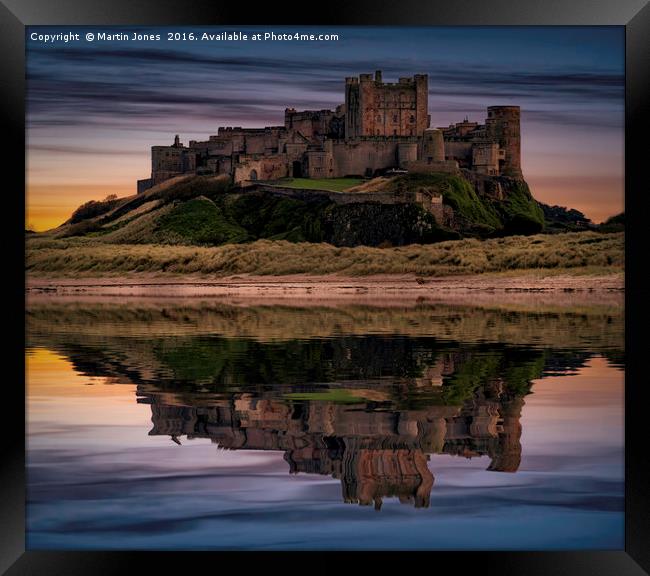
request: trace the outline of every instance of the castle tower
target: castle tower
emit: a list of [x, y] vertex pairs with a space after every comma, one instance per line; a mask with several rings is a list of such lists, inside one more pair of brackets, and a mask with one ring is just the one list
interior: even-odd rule
[[345, 101], [345, 139], [355, 138], [359, 136], [361, 131], [360, 122], [360, 102], [359, 83], [358, 78], [352, 77], [346, 78]]
[[352, 139], [362, 137], [421, 137], [424, 131], [429, 127], [430, 121], [428, 114], [428, 76], [424, 74], [400, 78], [397, 83], [383, 82], [381, 70], [373, 74], [361, 74], [358, 78], [352, 77], [346, 79], [345, 104], [345, 139]]
[[428, 113], [428, 75], [424, 74], [416, 74], [414, 77], [416, 88], [416, 135], [421, 136], [430, 126], [430, 117]]
[[488, 109], [488, 117], [486, 120], [486, 134], [488, 138], [498, 142], [500, 148], [505, 151], [505, 157], [500, 171], [502, 175], [517, 178], [523, 178], [521, 167], [521, 146], [520, 123], [520, 106], [490, 106]]
[[422, 160], [426, 162], [441, 162], [445, 160], [445, 151], [443, 134], [441, 130], [437, 129], [426, 129], [424, 133], [422, 141]]

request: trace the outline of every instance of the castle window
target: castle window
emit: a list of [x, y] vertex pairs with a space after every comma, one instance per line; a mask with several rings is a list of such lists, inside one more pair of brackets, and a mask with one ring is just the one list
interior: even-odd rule
[[397, 114], [393, 114], [393, 122], [398, 122], [398, 116]]
[[395, 128], [393, 131], [393, 135], [396, 136], [397, 136], [397, 131]]
[[415, 117], [416, 116], [412, 115], [411, 114], [409, 119], [411, 123], [414, 123], [415, 121]]

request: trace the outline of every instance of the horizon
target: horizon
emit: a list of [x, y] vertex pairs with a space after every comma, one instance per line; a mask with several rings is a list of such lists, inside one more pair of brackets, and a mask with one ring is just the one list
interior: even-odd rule
[[385, 82], [420, 73], [429, 75], [429, 111], [432, 129], [468, 119], [483, 124], [489, 105], [519, 105], [522, 112], [522, 169], [536, 201], [577, 209], [597, 223], [624, 211], [623, 173], [624, 36], [622, 27], [439, 27], [391, 28], [361, 27], [173, 27], [177, 32], [287, 31], [339, 33], [340, 42], [240, 43], [115, 41], [43, 44], [29, 39], [30, 32], [93, 31], [163, 33], [170, 27], [71, 27], [33, 26], [27, 28], [27, 165], [26, 224], [39, 232], [61, 225], [81, 203], [115, 194], [122, 197], [135, 195], [137, 179], [150, 177], [150, 146], [169, 144], [178, 133], [182, 142], [205, 140], [221, 126], [263, 127], [284, 124], [284, 109], [333, 109], [344, 100], [345, 77], [383, 70]]

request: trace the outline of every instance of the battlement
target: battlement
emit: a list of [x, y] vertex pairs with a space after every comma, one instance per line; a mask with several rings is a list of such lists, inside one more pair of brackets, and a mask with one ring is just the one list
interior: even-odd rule
[[383, 74], [381, 70], [377, 70], [374, 74], [365, 73], [361, 74], [357, 77], [346, 77], [345, 80], [346, 84], [374, 83], [383, 87], [399, 87], [410, 86], [422, 82], [428, 81], [428, 74], [416, 74], [411, 77], [399, 77], [397, 82], [383, 82]]

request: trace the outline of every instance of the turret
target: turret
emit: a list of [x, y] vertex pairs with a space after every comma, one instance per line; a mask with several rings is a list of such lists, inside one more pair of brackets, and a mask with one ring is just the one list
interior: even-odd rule
[[498, 142], [500, 148], [505, 151], [505, 157], [500, 171], [502, 175], [517, 178], [523, 178], [521, 167], [521, 147], [520, 124], [520, 106], [490, 106], [488, 109], [488, 117], [486, 120], [486, 130], [488, 138]]

